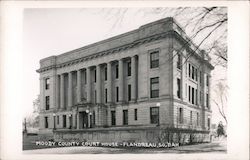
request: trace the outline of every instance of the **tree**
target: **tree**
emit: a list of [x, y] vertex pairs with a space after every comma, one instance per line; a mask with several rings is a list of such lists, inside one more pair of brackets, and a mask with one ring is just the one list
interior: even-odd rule
[[[214, 66], [219, 65], [226, 67], [227, 65], [227, 46], [226, 42], [227, 32], [227, 22], [228, 20], [227, 15], [227, 11], [226, 7], [179, 7], [177, 8], [144, 8], [131, 11], [127, 8], [120, 8], [102, 9], [101, 11], [104, 17], [108, 19], [108, 20], [112, 19], [113, 23], [112, 30], [125, 24], [129, 16], [131, 20], [131, 16], [141, 14], [146, 18], [152, 16], [158, 19], [159, 18], [172, 17], [177, 20], [190, 38], [190, 41], [186, 43], [183, 47], [179, 49], [179, 52], [193, 41], [197, 48], [202, 48], [212, 59], [212, 63]], [[190, 55], [186, 57], [186, 62]], [[178, 54], [178, 52], [175, 53]]]
[[39, 126], [39, 116], [40, 102], [40, 98], [38, 94], [37, 98], [33, 101], [33, 111], [31, 115], [26, 117], [24, 120], [26, 121], [26, 125], [27, 127], [36, 128]]
[[225, 132], [223, 123], [220, 121], [217, 127], [217, 136], [219, 137], [225, 135]]
[[227, 125], [227, 116], [226, 112], [227, 106], [227, 90], [228, 88], [225, 82], [223, 83], [224, 82], [219, 82], [216, 86], [216, 88], [214, 90], [216, 94], [217, 99], [213, 99], [213, 101], [217, 107], [221, 116], [222, 116], [226, 123]]

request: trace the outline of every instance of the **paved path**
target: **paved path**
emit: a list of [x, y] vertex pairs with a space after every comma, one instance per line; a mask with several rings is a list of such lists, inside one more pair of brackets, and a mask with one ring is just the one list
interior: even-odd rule
[[174, 148], [115, 148], [95, 147], [87, 147], [83, 146], [75, 147], [71, 147], [51, 148], [43, 149], [29, 150], [23, 151], [24, 153], [41, 154], [121, 154], [125, 153], [140, 154], [150, 153], [148, 154], [157, 153], [226, 153], [226, 141], [225, 139], [223, 140], [218, 140], [211, 143], [207, 143], [201, 144], [182, 146]]

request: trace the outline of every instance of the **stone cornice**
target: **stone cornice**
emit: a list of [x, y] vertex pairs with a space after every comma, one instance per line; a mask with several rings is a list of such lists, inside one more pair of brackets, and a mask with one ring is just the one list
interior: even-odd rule
[[107, 50], [95, 53], [95, 54], [90, 55], [73, 60], [63, 63], [55, 65], [53, 65], [35, 70], [39, 73], [52, 69], [56, 68], [60, 68], [72, 65], [85, 61], [93, 59], [99, 57], [107, 55], [112, 54], [123, 51], [136, 47], [143, 44], [151, 42], [157, 40], [161, 39], [166, 38], [167, 35], [172, 33], [173, 34], [175, 32], [171, 31], [167, 31], [169, 32], [160, 33], [162, 34], [157, 34], [152, 36], [137, 40], [131, 43], [123, 45]]
[[[69, 66], [86, 61], [96, 58], [104, 56], [111, 54], [117, 53], [123, 51], [133, 48], [137, 47], [140, 45], [154, 41], [158, 40], [163, 39], [170, 35], [174, 36], [178, 39], [185, 42], [188, 41], [178, 33], [176, 31], [172, 30], [158, 34], [155, 34], [155, 35], [140, 39], [128, 44], [122, 45], [121, 46], [110, 49], [86, 56], [76, 59], [66, 62], [59, 64], [48, 66], [35, 70], [39, 73], [41, 73], [52, 69], [61, 68]], [[200, 55], [196, 54], [193, 55], [195, 55], [204, 63], [210, 67], [212, 70], [213, 68], [213, 66], [207, 61], [203, 59]], [[193, 44], [188, 43], [187, 48], [191, 50], [193, 53], [197, 53], [189, 46]]]

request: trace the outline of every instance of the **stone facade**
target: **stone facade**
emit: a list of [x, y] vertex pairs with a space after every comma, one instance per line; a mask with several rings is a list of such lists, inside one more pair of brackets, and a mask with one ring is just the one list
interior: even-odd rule
[[211, 110], [209, 101], [210, 89], [211, 71], [213, 67], [209, 62], [210, 60], [208, 56], [194, 45], [178, 25], [173, 18], [166, 18], [142, 26], [138, 29], [59, 55], [46, 58], [40, 61], [40, 67], [37, 71], [40, 75], [40, 100], [41, 104], [40, 117], [40, 134], [49, 134], [56, 130], [58, 136], [60, 131], [70, 133], [89, 132], [104, 128], [111, 131], [115, 128], [121, 128], [127, 130], [128, 134], [138, 127], [158, 127], [162, 128], [169, 126], [176, 128], [186, 128], [208, 133], [210, 128], [211, 114]]

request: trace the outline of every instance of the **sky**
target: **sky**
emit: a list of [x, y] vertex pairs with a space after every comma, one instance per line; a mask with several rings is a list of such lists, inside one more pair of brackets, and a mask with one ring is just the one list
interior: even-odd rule
[[[49, 56], [61, 54], [71, 50], [85, 46], [108, 38], [117, 35], [136, 29], [142, 25], [165, 17], [162, 15], [158, 14], [144, 14], [150, 12], [150, 8], [145, 9], [141, 12], [142, 8], [138, 9], [139, 8], [127, 9], [126, 16], [122, 18], [122, 22], [115, 23], [117, 19], [114, 16], [118, 17], [122, 15], [114, 9], [107, 11], [107, 10], [95, 8], [91, 9], [80, 8], [68, 9], [37, 9], [25, 9], [23, 13], [23, 44], [24, 76], [24, 86], [27, 88], [32, 85], [32, 90], [24, 90], [24, 105], [23, 116], [28, 116], [32, 113], [33, 107], [33, 102], [39, 93], [39, 74], [35, 72], [39, 67], [39, 60]], [[212, 74], [215, 81], [226, 77], [226, 69], [222, 67], [216, 67]], [[216, 107], [212, 105], [213, 114], [212, 123], [218, 123], [218, 121], [222, 120]], [[165, 16], [172, 16], [170, 14]]]

